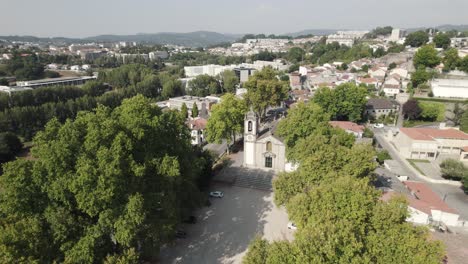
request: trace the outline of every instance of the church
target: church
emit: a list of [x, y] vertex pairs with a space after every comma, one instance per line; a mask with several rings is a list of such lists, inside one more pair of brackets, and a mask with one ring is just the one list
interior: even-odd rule
[[291, 165], [286, 162], [286, 148], [282, 139], [275, 134], [276, 126], [279, 120], [276, 119], [276, 114], [273, 116], [274, 120], [270, 120], [270, 122], [265, 122], [261, 128], [258, 116], [254, 111], [250, 110], [245, 116], [244, 127], [244, 166], [248, 168], [252, 168], [269, 170], [273, 170], [279, 172], [287, 170]]

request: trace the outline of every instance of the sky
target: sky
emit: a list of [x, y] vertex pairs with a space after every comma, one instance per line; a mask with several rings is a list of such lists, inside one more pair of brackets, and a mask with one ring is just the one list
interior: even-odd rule
[[294, 0], [171, 0], [0, 0], [1, 13], [0, 18], [0, 35], [30, 35], [44, 37], [84, 37], [105, 34], [125, 34], [171, 32], [189, 32], [203, 30], [237, 34], [254, 33], [278, 34], [301, 31], [307, 29], [371, 29], [377, 26], [391, 25], [398, 28], [429, 27], [444, 24], [468, 24], [468, 0]]

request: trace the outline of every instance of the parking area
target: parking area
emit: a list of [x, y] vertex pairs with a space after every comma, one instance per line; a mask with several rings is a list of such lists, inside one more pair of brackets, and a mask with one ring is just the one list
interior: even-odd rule
[[191, 263], [196, 264], [201, 263], [205, 264], [218, 263], [240, 263], [251, 240], [258, 234], [271, 241], [287, 239], [291, 240], [293, 236], [293, 231], [287, 229], [288, 218], [284, 209], [278, 208], [273, 204], [273, 192], [249, 188], [245, 188], [223, 184], [217, 184], [211, 189], [224, 192], [224, 198], [211, 198], [212, 205], [199, 210], [196, 215], [198, 223], [185, 225], [184, 229], [187, 233], [187, 238], [177, 240], [175, 244], [161, 249], [160, 263]]

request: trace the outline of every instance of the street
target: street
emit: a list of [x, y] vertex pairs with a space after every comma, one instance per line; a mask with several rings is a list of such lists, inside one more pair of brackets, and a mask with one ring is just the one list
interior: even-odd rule
[[385, 129], [374, 129], [375, 137], [377, 141], [382, 147], [388, 151], [393, 160], [397, 160], [404, 170], [408, 172], [409, 180], [415, 180], [423, 182], [426, 184], [443, 199], [445, 198], [445, 202], [451, 207], [457, 210], [462, 219], [468, 220], [468, 195], [466, 195], [460, 187], [446, 184], [434, 183], [429, 182], [413, 173], [411, 168], [409, 168], [396, 151], [384, 138]]

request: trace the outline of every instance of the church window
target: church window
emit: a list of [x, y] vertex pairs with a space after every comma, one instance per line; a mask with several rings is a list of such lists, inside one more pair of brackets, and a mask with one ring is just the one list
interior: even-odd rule
[[265, 157], [265, 167], [270, 168], [272, 168], [272, 157]]
[[272, 150], [272, 144], [269, 140], [266, 144], [266, 151], [271, 152]]

